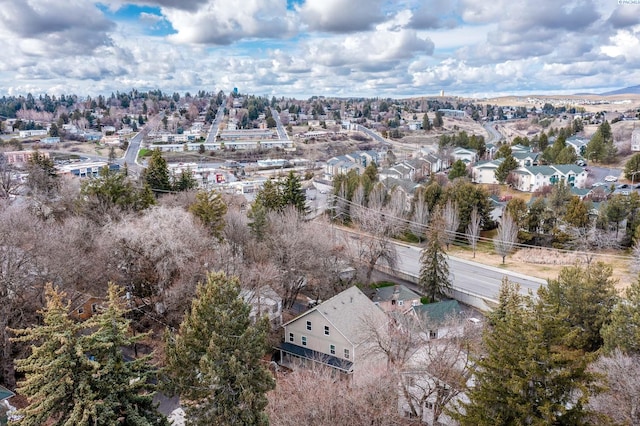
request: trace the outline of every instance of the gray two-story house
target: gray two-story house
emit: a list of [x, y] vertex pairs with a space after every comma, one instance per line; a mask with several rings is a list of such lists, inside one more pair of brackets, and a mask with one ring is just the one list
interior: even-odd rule
[[355, 286], [344, 291], [284, 324], [284, 340], [279, 347], [281, 363], [290, 367], [320, 365], [332, 368], [344, 374], [351, 375], [357, 370], [368, 368], [380, 361], [372, 349], [373, 341], [372, 327], [388, 327], [388, 319], [385, 313]]

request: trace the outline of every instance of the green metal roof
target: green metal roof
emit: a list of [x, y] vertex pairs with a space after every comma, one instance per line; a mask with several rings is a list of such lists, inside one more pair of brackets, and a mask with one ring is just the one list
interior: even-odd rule
[[437, 323], [441, 323], [451, 317], [459, 314], [461, 309], [457, 301], [455, 300], [448, 300], [435, 303], [426, 304], [413, 307], [414, 311], [422, 319], [426, 321], [433, 321]]
[[11, 391], [1, 386], [0, 387], [0, 401], [13, 397], [15, 394]]

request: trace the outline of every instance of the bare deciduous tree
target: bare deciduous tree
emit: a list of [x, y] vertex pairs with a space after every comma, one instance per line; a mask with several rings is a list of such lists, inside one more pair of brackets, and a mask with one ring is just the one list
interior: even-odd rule
[[105, 228], [105, 237], [113, 239], [115, 258], [119, 260], [117, 266], [122, 276], [117, 282], [125, 286], [134, 296], [155, 298], [154, 309], [159, 314], [181, 310], [185, 303], [194, 293], [197, 282], [202, 280], [206, 267], [212, 264], [215, 254], [216, 241], [208, 236], [192, 215], [181, 208], [171, 208], [159, 206], [147, 210], [143, 216], [134, 216], [119, 223], [108, 224]]
[[518, 226], [508, 213], [505, 212], [498, 227], [497, 234], [494, 240], [494, 247], [496, 251], [502, 258], [502, 262], [504, 265], [506, 256], [512, 252], [517, 241], [518, 231]]
[[0, 153], [0, 198], [8, 198], [12, 196], [17, 195], [22, 183], [17, 177], [14, 169], [8, 162], [4, 153]]
[[590, 367], [603, 377], [601, 384], [605, 391], [591, 398], [590, 405], [596, 412], [608, 416], [612, 424], [629, 425], [640, 425], [640, 382], [638, 378], [640, 374], [640, 357], [626, 355], [617, 349], [609, 356], [602, 356]]
[[386, 217], [380, 210], [376, 210], [358, 207], [358, 223], [359, 227], [362, 232], [355, 241], [357, 257], [359, 263], [364, 264], [366, 269], [365, 278], [365, 282], [370, 283], [373, 270], [379, 263], [383, 263], [393, 271], [397, 265], [397, 253], [395, 245], [391, 240], [391, 237], [399, 232], [397, 221], [393, 218]]
[[460, 223], [458, 208], [457, 203], [455, 203], [450, 200], [449, 199], [442, 210], [442, 218], [444, 223], [445, 231], [444, 241], [448, 251], [450, 243], [455, 239], [458, 227], [459, 227]]
[[374, 209], [381, 209], [384, 204], [386, 196], [386, 191], [385, 186], [378, 182], [373, 188], [369, 194], [368, 201], [368, 207]]
[[442, 327], [447, 329], [448, 333], [443, 338], [426, 340], [406, 364], [401, 376], [401, 388], [405, 409], [408, 409], [412, 416], [420, 419], [428, 424], [438, 424], [441, 417], [450, 404], [463, 392], [467, 389], [467, 384], [473, 373], [474, 369], [472, 357], [477, 355], [472, 352], [479, 346], [481, 331], [481, 327], [471, 323], [463, 318], [456, 317], [448, 319]]
[[386, 357], [389, 373], [398, 379], [400, 400], [399, 407], [412, 418], [420, 419], [428, 424], [437, 424], [446, 407], [465, 390], [474, 368], [471, 358], [477, 355], [480, 347], [482, 326], [469, 322], [466, 318], [459, 316], [448, 318], [437, 325], [440, 330], [446, 330], [445, 335], [438, 339], [431, 338], [429, 329], [436, 326], [431, 322], [418, 321], [412, 314], [394, 318], [387, 327], [380, 327], [377, 323], [364, 321], [364, 329], [373, 343], [368, 350]]
[[267, 409], [270, 423], [275, 426], [297, 426], [301, 424], [314, 425], [339, 425], [344, 424], [386, 426], [398, 426], [407, 424], [405, 420], [398, 415], [397, 406], [398, 395], [396, 379], [392, 376], [374, 372], [360, 381], [352, 382], [336, 377], [325, 369], [303, 369], [286, 375], [278, 376], [276, 388], [268, 394], [269, 403]]
[[418, 196], [415, 202], [414, 207], [414, 211], [412, 221], [410, 225], [410, 229], [413, 234], [419, 237], [423, 236], [426, 228], [429, 223], [430, 214], [428, 206], [425, 200], [424, 191], [418, 191]]
[[279, 292], [283, 300], [283, 306], [287, 308], [291, 307], [295, 301], [301, 289], [306, 286], [315, 287], [325, 287], [330, 284], [325, 281], [324, 268], [324, 260], [331, 255], [332, 244], [329, 233], [319, 235], [313, 224], [306, 221], [295, 209], [287, 208], [282, 212], [273, 212], [268, 215], [268, 229], [264, 240], [266, 249], [265, 256], [281, 271], [280, 284], [275, 290]]
[[479, 240], [481, 219], [477, 207], [474, 207], [471, 213], [470, 218], [469, 224], [467, 230], [467, 239], [472, 248], [473, 252], [473, 258], [475, 258], [478, 240]]
[[8, 327], [15, 328], [23, 327], [30, 324], [39, 306], [38, 298], [41, 293], [41, 283], [39, 279], [39, 247], [38, 243], [43, 224], [19, 206], [6, 206], [0, 212], [0, 369], [0, 375], [6, 384], [12, 388], [15, 384], [15, 371], [13, 361], [16, 357], [15, 348], [10, 339]]

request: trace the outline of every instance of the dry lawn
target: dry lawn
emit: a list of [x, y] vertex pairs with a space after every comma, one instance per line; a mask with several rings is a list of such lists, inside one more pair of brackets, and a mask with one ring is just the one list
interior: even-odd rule
[[[486, 242], [479, 245], [474, 260], [472, 250], [466, 246], [452, 246], [449, 252], [450, 255], [473, 261], [487, 265], [544, 279], [555, 279], [563, 267], [577, 265], [585, 265], [587, 260], [585, 256], [561, 252], [554, 250], [542, 248], [530, 249], [521, 249], [507, 257], [503, 266], [501, 256], [495, 253], [492, 243]], [[605, 262], [613, 267], [613, 277], [618, 280], [617, 289], [623, 289], [630, 285], [632, 281], [636, 279], [630, 271], [629, 262], [613, 253], [599, 253], [591, 260]]]

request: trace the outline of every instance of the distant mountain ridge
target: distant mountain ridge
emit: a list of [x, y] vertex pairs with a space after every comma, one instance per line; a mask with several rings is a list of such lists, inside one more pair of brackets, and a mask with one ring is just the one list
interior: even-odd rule
[[613, 91], [602, 93], [599, 95], [604, 96], [618, 95], [631, 94], [640, 94], [640, 85], [635, 85], [637, 86], [633, 86], [627, 87]]
[[619, 89], [612, 91], [600, 93], [590, 92], [584, 92], [574, 93], [573, 96], [608, 96], [619, 95], [636, 94], [640, 94], [640, 84], [635, 86], [631, 86]]

